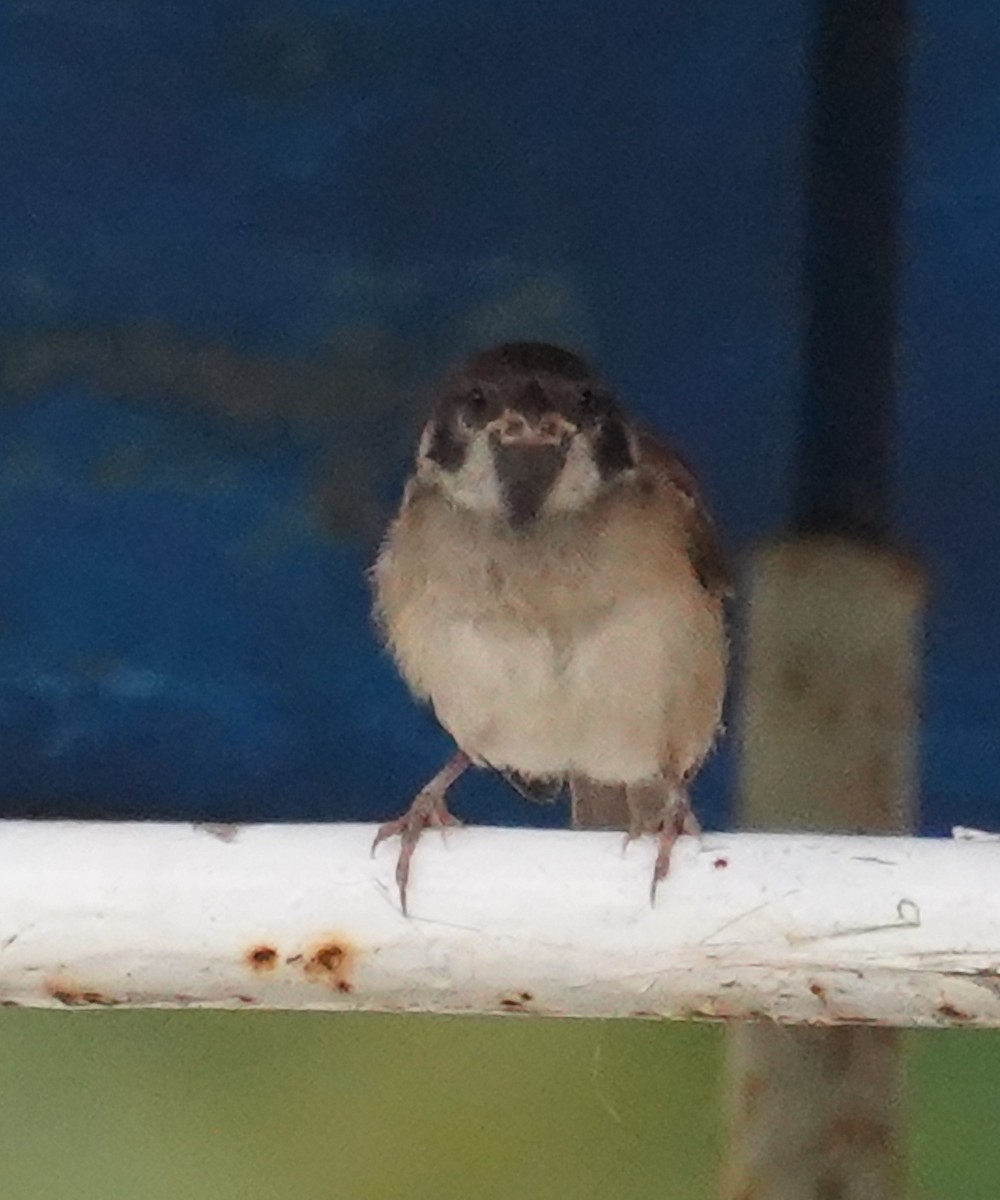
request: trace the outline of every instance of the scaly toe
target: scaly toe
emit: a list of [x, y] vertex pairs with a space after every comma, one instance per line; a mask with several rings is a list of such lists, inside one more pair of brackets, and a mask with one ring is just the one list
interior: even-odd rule
[[394, 836], [399, 836], [401, 845], [395, 873], [403, 913], [407, 914], [407, 890], [411, 859], [423, 831], [429, 827], [437, 828], [444, 834], [448, 827], [458, 826], [463, 823], [449, 812], [442, 796], [426, 791], [418, 794], [408, 810], [400, 817], [384, 824], [377, 831], [372, 846], [373, 856], [380, 843]]

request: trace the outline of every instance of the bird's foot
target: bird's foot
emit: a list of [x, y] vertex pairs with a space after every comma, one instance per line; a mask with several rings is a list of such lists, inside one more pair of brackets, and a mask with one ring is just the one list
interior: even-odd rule
[[630, 817], [629, 827], [625, 839], [625, 845], [644, 835], [651, 834], [657, 837], [657, 851], [650, 891], [650, 903], [655, 904], [657, 885], [668, 875], [674, 846], [680, 836], [685, 835], [697, 836], [701, 831], [701, 826], [692, 809], [685, 788], [670, 785], [667, 796], [654, 806], [650, 806], [647, 794], [634, 796], [631, 787], [627, 791]]
[[383, 824], [377, 832], [372, 845], [372, 855], [383, 840], [399, 835], [401, 845], [395, 873], [403, 913], [407, 915], [407, 888], [412, 856], [423, 831], [428, 828], [438, 828], [444, 833], [449, 827], [459, 826], [463, 823], [447, 809], [444, 792], [441, 788], [428, 786], [418, 794], [408, 809], [401, 817]]

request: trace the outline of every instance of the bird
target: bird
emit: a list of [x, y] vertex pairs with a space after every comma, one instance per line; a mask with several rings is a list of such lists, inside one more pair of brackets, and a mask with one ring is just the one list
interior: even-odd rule
[[379, 827], [371, 852], [390, 837], [401, 839], [395, 877], [405, 914], [412, 856], [423, 830], [462, 824], [447, 808], [447, 790], [471, 766], [498, 771], [528, 800], [551, 801], [568, 785], [575, 805], [609, 792], [625, 796], [629, 839], [652, 833], [659, 841], [650, 892], [667, 876], [672, 848], [680, 835], [700, 833], [688, 788], [720, 735], [727, 671], [726, 599], [732, 592], [718, 535], [695, 476], [672, 446], [628, 416], [612, 388], [582, 354], [547, 342], [505, 342], [472, 354], [446, 376], [435, 397], [397, 513], [386, 531], [370, 573], [375, 625], [414, 697], [428, 704], [457, 747], [449, 760], [419, 791], [404, 815]]

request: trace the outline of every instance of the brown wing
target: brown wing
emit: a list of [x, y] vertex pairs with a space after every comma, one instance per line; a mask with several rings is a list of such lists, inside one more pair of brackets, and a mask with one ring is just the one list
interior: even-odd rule
[[639, 434], [640, 470], [647, 470], [660, 479], [666, 481], [686, 501], [686, 523], [690, 556], [700, 581], [707, 591], [716, 596], [730, 596], [733, 592], [720, 540], [714, 523], [707, 509], [694, 474], [672, 446], [647, 432]]

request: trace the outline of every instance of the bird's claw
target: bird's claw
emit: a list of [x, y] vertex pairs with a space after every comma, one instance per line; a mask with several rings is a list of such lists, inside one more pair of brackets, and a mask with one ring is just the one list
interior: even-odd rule
[[384, 824], [378, 829], [372, 844], [371, 852], [373, 856], [378, 846], [384, 841], [398, 835], [401, 843], [395, 874], [403, 914], [407, 915], [407, 890], [411, 858], [421, 835], [426, 828], [438, 828], [444, 835], [449, 827], [462, 826], [462, 821], [453, 815], [447, 807], [442, 793], [425, 790], [419, 793], [405, 813], [400, 817]]
[[655, 835], [657, 839], [657, 852], [650, 889], [650, 903], [655, 904], [658, 884], [668, 875], [674, 846], [681, 835], [698, 836], [701, 832], [701, 827], [686, 797], [673, 799], [652, 813], [643, 813], [632, 808], [630, 823], [624, 839], [623, 849], [643, 835]]
[[658, 884], [666, 877], [669, 872], [673, 848], [678, 839], [682, 835], [698, 836], [701, 831], [701, 826], [687, 802], [683, 806], [673, 809], [664, 815], [657, 831], [658, 845], [650, 891], [650, 904], [655, 905]]

